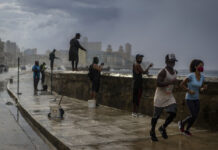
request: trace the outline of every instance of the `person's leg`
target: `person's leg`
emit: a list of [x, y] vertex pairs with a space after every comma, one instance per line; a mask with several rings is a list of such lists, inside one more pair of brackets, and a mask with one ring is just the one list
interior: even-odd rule
[[142, 89], [141, 86], [138, 90], [137, 104], [137, 110], [136, 111], [138, 115], [139, 113], [140, 102], [142, 94]]
[[189, 116], [188, 116], [183, 120], [181, 122], [182, 127], [185, 127], [186, 124], [189, 124], [189, 122], [192, 122], [192, 115], [194, 111], [193, 108], [194, 108], [193, 103], [193, 101], [191, 100], [187, 100], [186, 103], [188, 107], [190, 114]]
[[75, 62], [76, 60], [76, 65], [75, 69], [78, 70], [77, 65], [78, 67], [79, 57], [77, 54], [76, 58]]
[[34, 77], [33, 80], [34, 91], [36, 91], [36, 79]]
[[199, 100], [193, 100], [191, 105], [188, 107], [190, 107], [191, 117], [187, 125], [187, 126], [186, 130], [189, 131], [192, 126], [197, 118], [197, 117], [199, 113], [200, 108], [200, 104]]
[[42, 86], [44, 83], [45, 77], [45, 73], [43, 71], [42, 74], [41, 80]]
[[72, 71], [74, 71], [75, 70], [74, 65], [74, 59], [72, 59]]
[[176, 116], [177, 108], [176, 104], [172, 104], [170, 105], [165, 108], [167, 113], [169, 114], [165, 121], [163, 125], [159, 127], [159, 130], [161, 134], [164, 139], [167, 139], [168, 137], [166, 130], [167, 126], [171, 123]]
[[162, 125], [164, 129], [165, 128], [173, 121], [173, 120], [176, 116], [177, 109], [177, 105], [175, 104], [171, 104], [173, 105], [169, 105], [166, 109], [167, 113], [169, 114], [165, 121], [166, 122]]
[[158, 141], [157, 136], [156, 138], [155, 128], [158, 120], [163, 110], [163, 108], [155, 107], [154, 106], [154, 111], [153, 116], [151, 120], [151, 125], [150, 136], [152, 141]]
[[133, 91], [133, 113], [137, 113], [137, 109], [138, 110], [137, 108], [138, 100], [138, 93], [139, 89], [135, 84], [134, 82]]
[[36, 90], [38, 90], [38, 86], [39, 80], [37, 77], [36, 82]]
[[53, 70], [53, 67], [54, 61], [51, 61], [50, 64], [51, 70]]

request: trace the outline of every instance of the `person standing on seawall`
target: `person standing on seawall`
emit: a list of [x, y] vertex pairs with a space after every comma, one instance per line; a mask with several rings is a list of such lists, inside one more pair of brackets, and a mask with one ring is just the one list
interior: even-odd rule
[[164, 139], [167, 139], [168, 137], [166, 130], [167, 126], [172, 122], [176, 115], [177, 109], [176, 101], [173, 95], [173, 90], [174, 86], [177, 82], [177, 72], [178, 71], [174, 70], [175, 63], [177, 60], [175, 56], [175, 54], [167, 54], [165, 58], [166, 67], [160, 71], [157, 77], [157, 86], [154, 98], [154, 111], [153, 116], [151, 120], [151, 125], [150, 136], [152, 141], [158, 141], [157, 136], [156, 138], [155, 130], [156, 124], [163, 110], [164, 110], [169, 114], [165, 121], [163, 125], [160, 126], [158, 130], [159, 130], [161, 134]]
[[60, 59], [59, 58], [55, 56], [56, 49], [52, 49], [54, 50], [49, 54], [50, 66], [51, 70], [53, 71], [54, 63], [55, 58], [56, 59]]
[[[185, 95], [186, 102], [190, 112], [190, 116], [186, 117], [185, 119], [178, 122], [178, 125], [181, 132], [188, 136], [190, 136], [192, 135], [190, 131], [190, 129], [197, 118], [200, 109], [199, 92], [199, 91], [203, 92], [204, 91], [208, 88], [206, 87], [208, 86], [204, 85], [204, 75], [202, 75], [204, 64], [202, 60], [195, 59], [191, 61], [190, 67], [190, 71], [191, 73], [185, 78], [181, 84], [181, 87], [186, 90], [186, 97]], [[186, 125], [186, 129], [184, 129], [185, 127]]]
[[75, 71], [79, 70], [77, 68], [79, 61], [79, 55], [78, 57], [79, 48], [85, 51], [87, 51], [86, 49], [81, 46], [78, 40], [78, 38], [79, 40], [81, 36], [80, 33], [76, 33], [75, 37], [73, 39], [72, 38], [70, 42], [69, 57], [69, 61], [72, 61], [72, 71], [77, 70]]
[[138, 117], [139, 115], [139, 111], [138, 113], [139, 109], [140, 100], [142, 93], [142, 85], [143, 81], [142, 78], [142, 74], [148, 74], [148, 70], [154, 65], [152, 64], [150, 64], [146, 70], [143, 70], [141, 66], [142, 61], [144, 56], [140, 54], [137, 54], [136, 57], [136, 61], [133, 65], [133, 82], [134, 80], [133, 85], [133, 109], [132, 116], [134, 117]]

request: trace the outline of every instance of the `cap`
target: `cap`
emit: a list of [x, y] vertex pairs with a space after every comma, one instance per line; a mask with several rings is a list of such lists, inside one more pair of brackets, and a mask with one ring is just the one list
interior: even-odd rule
[[144, 55], [138, 54], [136, 55], [136, 59], [141, 58], [139, 57], [144, 57]]
[[166, 61], [178, 61], [175, 56], [175, 54], [167, 54], [165, 58]]

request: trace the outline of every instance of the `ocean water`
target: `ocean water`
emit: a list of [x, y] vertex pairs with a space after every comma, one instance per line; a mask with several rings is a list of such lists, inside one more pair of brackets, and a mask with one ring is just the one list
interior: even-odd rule
[[[202, 73], [207, 77], [218, 77], [218, 70], [206, 70]], [[132, 74], [132, 70], [126, 69], [114, 70], [112, 69], [108, 72], [115, 73], [128, 74]], [[186, 76], [190, 73], [189, 70], [184, 70], [185, 69], [181, 70], [177, 70], [178, 72], [178, 76]], [[160, 69], [150, 69], [149, 72], [150, 75], [157, 75], [159, 73]]]

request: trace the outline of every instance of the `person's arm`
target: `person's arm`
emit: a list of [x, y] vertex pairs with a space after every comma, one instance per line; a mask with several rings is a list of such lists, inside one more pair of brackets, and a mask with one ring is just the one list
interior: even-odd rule
[[180, 85], [181, 87], [182, 88], [187, 92], [190, 94], [195, 94], [195, 92], [189, 89], [188, 89], [187, 85], [189, 81], [190, 83], [190, 77], [186, 78], [182, 81]]
[[78, 40], [77, 43], [78, 48], [83, 49], [81, 50], [88, 51], [82, 46], [81, 45]]
[[205, 92], [203, 91], [207, 90], [208, 86], [204, 83], [204, 75], [203, 77], [203, 83], [200, 89], [200, 92]]
[[143, 74], [147, 74], [148, 76], [149, 72], [149, 69], [153, 66], [152, 62], [143, 72]]
[[98, 66], [97, 64], [93, 64], [93, 69], [95, 69], [99, 71], [101, 71], [103, 67], [103, 65]]
[[157, 86], [160, 87], [164, 87], [170, 85], [169, 83], [164, 81], [166, 76], [166, 72], [164, 68], [158, 75], [157, 78]]

